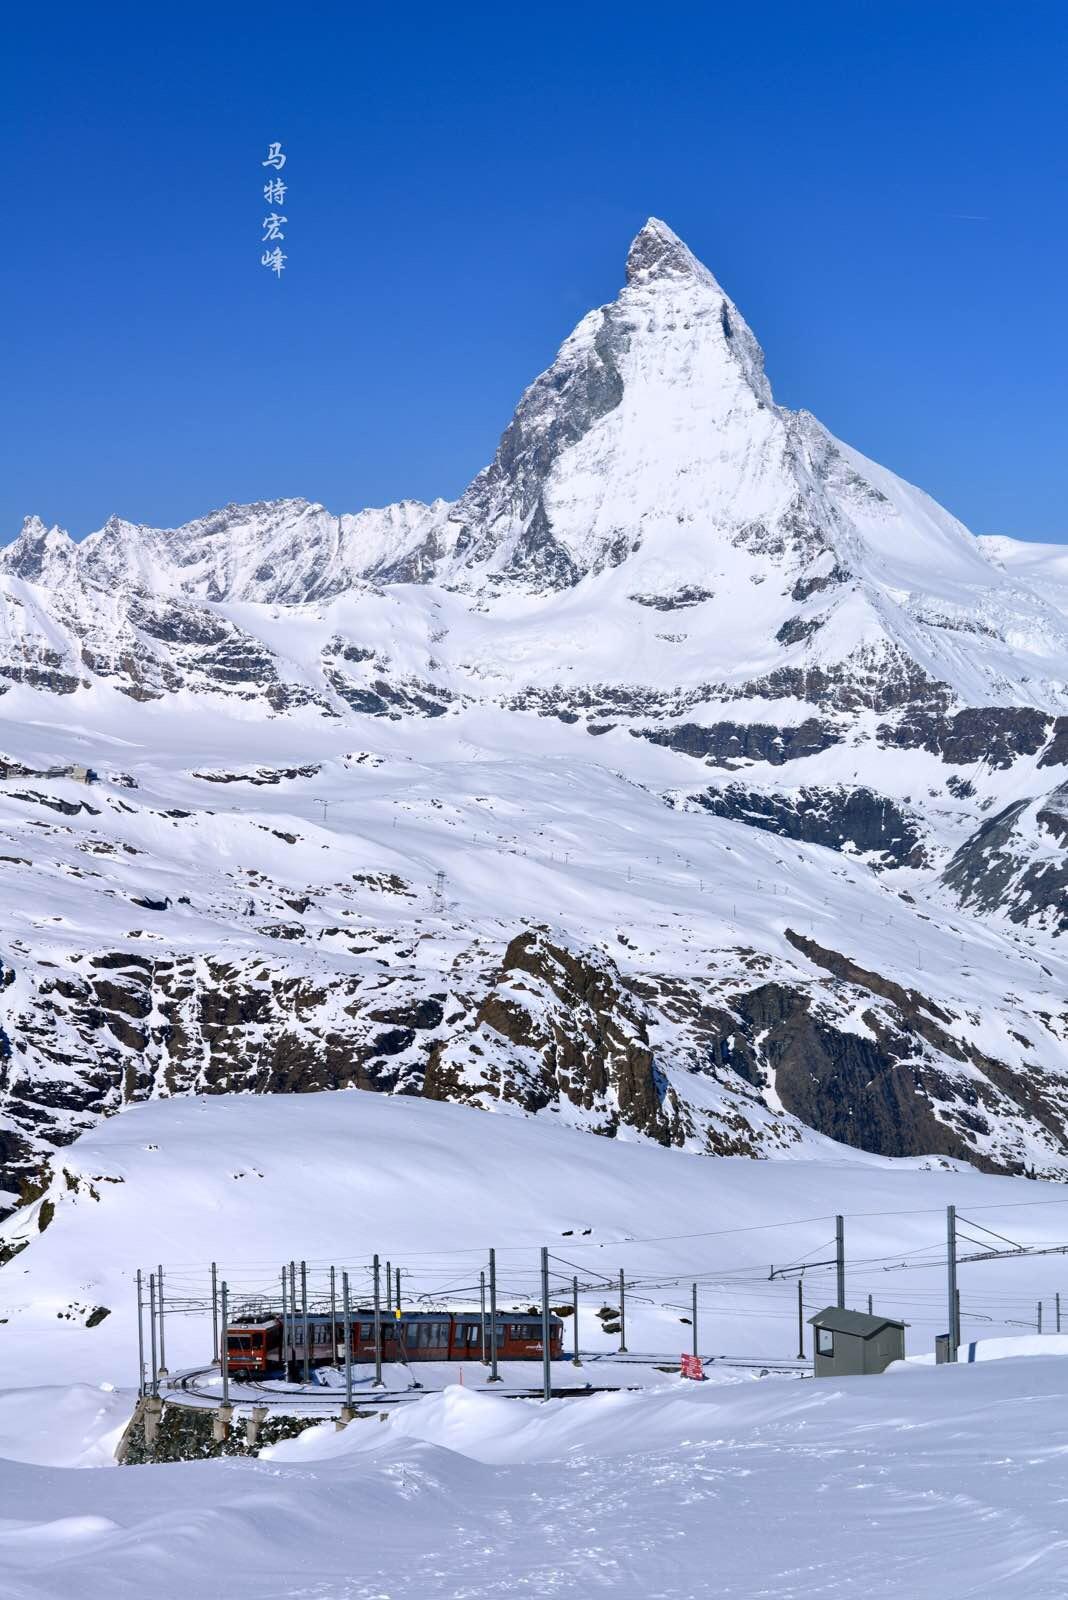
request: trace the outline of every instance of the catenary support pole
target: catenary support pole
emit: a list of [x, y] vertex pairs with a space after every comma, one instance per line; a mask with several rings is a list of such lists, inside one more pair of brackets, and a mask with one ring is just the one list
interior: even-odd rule
[[947, 1207], [947, 1307], [949, 1326], [949, 1362], [956, 1362], [959, 1342], [957, 1289], [956, 1274], [957, 1270], [956, 1251], [956, 1216], [955, 1207], [951, 1205]]
[[385, 1266], [385, 1270], [386, 1308], [388, 1314], [392, 1309], [392, 1283], [393, 1283], [391, 1262], [387, 1259]]
[[487, 1381], [493, 1383], [501, 1381], [498, 1369], [498, 1327], [497, 1306], [495, 1249], [490, 1247], [489, 1254], [490, 1325], [489, 1331], [490, 1353], [490, 1375]]
[[1055, 1328], [1057, 1333], [1061, 1333], [1061, 1312], [1060, 1295], [1059, 1292], [1055, 1295]]
[[541, 1247], [541, 1302], [543, 1389], [543, 1400], [548, 1401], [551, 1397], [551, 1385], [552, 1381], [551, 1366], [549, 1293], [549, 1268], [548, 1261], [549, 1253], [547, 1247]]
[[139, 1371], [138, 1384], [138, 1397], [142, 1398], [145, 1393], [144, 1333], [143, 1318], [142, 1271], [138, 1269], [136, 1275]]
[[158, 1379], [157, 1347], [156, 1332], [156, 1289], [155, 1274], [150, 1272], [149, 1279], [150, 1339], [151, 1363], [151, 1392], [153, 1397], [157, 1397], [159, 1388]]
[[212, 1327], [213, 1347], [212, 1364], [218, 1364], [220, 1359], [219, 1338], [218, 1291], [217, 1265], [213, 1260], [211, 1264]]
[[484, 1366], [487, 1361], [487, 1330], [486, 1307], [486, 1276], [484, 1268], [480, 1273], [480, 1318], [481, 1340], [481, 1361]]
[[868, 1305], [868, 1312], [869, 1316], [873, 1315], [873, 1296], [870, 1292], [867, 1297]]
[[375, 1387], [379, 1388], [383, 1387], [382, 1370], [382, 1339], [380, 1281], [381, 1269], [378, 1254], [373, 1257], [374, 1333], [375, 1373]]
[[281, 1270], [282, 1312], [282, 1347], [281, 1351], [282, 1363], [284, 1368], [288, 1359], [289, 1322], [288, 1307], [288, 1292], [287, 1273], [284, 1263]]
[[342, 1271], [342, 1289], [345, 1354], [344, 1358], [346, 1407], [351, 1411], [352, 1403], [352, 1346], [349, 1280], [347, 1271]]
[[222, 1390], [223, 1405], [229, 1405], [229, 1343], [226, 1330], [228, 1326], [228, 1286], [225, 1279], [221, 1285], [221, 1299], [223, 1332], [221, 1362]]
[[626, 1336], [626, 1310], [624, 1269], [620, 1268], [619, 1274], [620, 1320], [620, 1336], [619, 1353], [627, 1353]]
[[839, 1214], [836, 1218], [836, 1270], [837, 1292], [837, 1305], [839, 1309], [845, 1309], [845, 1256], [844, 1233], [844, 1217]]
[[797, 1284], [797, 1306], [798, 1328], [798, 1359], [803, 1360], [805, 1356], [804, 1337], [803, 1278], [799, 1273]]
[[582, 1364], [580, 1356], [579, 1333], [579, 1302], [578, 1279], [574, 1276], [572, 1282], [573, 1347], [572, 1365], [579, 1368]]
[[336, 1365], [337, 1359], [337, 1320], [336, 1297], [336, 1273], [335, 1266], [330, 1266], [330, 1317], [331, 1365]]
[[297, 1315], [296, 1276], [296, 1263], [292, 1259], [289, 1266], [290, 1284], [290, 1328], [291, 1344], [290, 1351], [287, 1361], [287, 1380], [296, 1381]]
[[1043, 1331], [1043, 1303], [1040, 1299], [1037, 1303], [1037, 1318], [1036, 1331], [1040, 1336]]
[[306, 1262], [302, 1260], [300, 1264], [301, 1294], [301, 1309], [304, 1359], [303, 1357], [303, 1382], [307, 1385], [310, 1381], [310, 1333], [308, 1319], [307, 1274]]
[[692, 1335], [692, 1353], [696, 1358], [699, 1354], [698, 1345], [698, 1312], [697, 1283], [693, 1281], [692, 1288], [691, 1319]]
[[395, 1269], [395, 1285], [394, 1308], [398, 1315], [401, 1311], [401, 1269], [398, 1265]]
[[161, 1376], [166, 1376], [168, 1372], [166, 1361], [165, 1344], [164, 1289], [164, 1279], [162, 1265], [157, 1265], [157, 1284], [159, 1327], [159, 1341], [160, 1349], [159, 1370]]

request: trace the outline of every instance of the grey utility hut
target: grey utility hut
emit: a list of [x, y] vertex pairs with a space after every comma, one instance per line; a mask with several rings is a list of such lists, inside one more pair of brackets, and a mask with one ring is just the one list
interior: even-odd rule
[[814, 1375], [833, 1377], [882, 1373], [892, 1361], [903, 1359], [905, 1354], [905, 1323], [890, 1318], [829, 1306], [808, 1320], [814, 1331]]

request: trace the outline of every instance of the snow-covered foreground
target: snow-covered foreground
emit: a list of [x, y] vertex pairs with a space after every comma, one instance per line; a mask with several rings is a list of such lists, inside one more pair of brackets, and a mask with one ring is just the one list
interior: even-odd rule
[[[7, 1246], [27, 1241], [0, 1274], [0, 1589], [6, 1600], [182, 1595], [349, 1600], [590, 1596], [605, 1587], [626, 1600], [688, 1600], [692, 1597], [1055, 1596], [1068, 1581], [1062, 1510], [1068, 1490], [1062, 1435], [1068, 1387], [1063, 1338], [1026, 1346], [1052, 1353], [948, 1369], [919, 1365], [842, 1383], [712, 1368], [704, 1386], [658, 1374], [656, 1389], [541, 1402], [502, 1398], [456, 1384], [337, 1433], [330, 1421], [260, 1458], [79, 1471], [108, 1464], [131, 1404], [137, 1352], [132, 1273], [163, 1263], [168, 1296], [167, 1353], [170, 1369], [209, 1361], [208, 1265], [216, 1259], [238, 1303], [272, 1293], [283, 1260], [307, 1259], [313, 1300], [325, 1295], [329, 1264], [348, 1270], [362, 1299], [372, 1252], [401, 1265], [407, 1303], [475, 1304], [488, 1245], [497, 1247], [503, 1306], [528, 1304], [536, 1296], [539, 1246], [552, 1250], [554, 1295], [564, 1301], [579, 1276], [585, 1378], [617, 1344], [596, 1313], [618, 1303], [614, 1274], [626, 1270], [629, 1351], [675, 1357], [690, 1344], [689, 1285], [699, 1283], [699, 1344], [705, 1355], [796, 1355], [796, 1280], [769, 1277], [770, 1263], [813, 1262], [803, 1283], [806, 1314], [833, 1299], [833, 1215], [846, 1214], [847, 1300], [906, 1318], [909, 1354], [923, 1356], [944, 1324], [945, 1205], [956, 1203], [972, 1239], [994, 1243], [981, 1228], [1051, 1250], [1062, 1242], [1067, 1202], [1058, 1186], [979, 1174], [951, 1163], [895, 1162], [826, 1145], [827, 1159], [768, 1162], [688, 1156], [644, 1143], [596, 1139], [547, 1119], [501, 1118], [458, 1106], [357, 1092], [295, 1096], [222, 1096], [149, 1102], [108, 1120], [67, 1149], [49, 1193], [0, 1229]], [[1066, 1258], [1052, 1254], [961, 1266], [964, 1339], [1012, 1335], [1044, 1298], [1048, 1329]]]
[[0, 1573], [8, 1599], [219, 1596], [265, 1600], [476, 1600], [519, 1595], [552, 1599], [609, 1592], [626, 1600], [765, 1600], [990, 1597], [1051, 1600], [1068, 1589], [1068, 1548], [1062, 1511], [1068, 1491], [1062, 1420], [1068, 1410], [1068, 1362], [1034, 1358], [966, 1367], [898, 1370], [876, 1379], [795, 1382], [772, 1379], [725, 1387], [678, 1384], [667, 1392], [549, 1403], [494, 1400], [454, 1387], [385, 1422], [357, 1422], [342, 1434], [319, 1429], [261, 1459], [83, 1472], [0, 1462]]

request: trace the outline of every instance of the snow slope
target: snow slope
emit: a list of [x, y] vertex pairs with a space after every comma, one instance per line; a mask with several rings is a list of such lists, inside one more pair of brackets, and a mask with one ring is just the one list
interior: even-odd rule
[[147, 1592], [171, 1600], [195, 1590], [253, 1600], [312, 1595], [319, 1600], [485, 1600], [519, 1592], [542, 1597], [583, 1597], [603, 1586], [632, 1600], [698, 1600], [712, 1590], [728, 1600], [877, 1597], [881, 1600], [1052, 1600], [1068, 1583], [1062, 1516], [1066, 1485], [1060, 1422], [1067, 1398], [1068, 1364], [1054, 1356], [827, 1383], [770, 1380], [731, 1387], [676, 1384], [670, 1391], [550, 1403], [499, 1401], [454, 1387], [392, 1419], [310, 1434], [262, 1459], [82, 1472], [0, 1461], [0, 1555], [11, 1600], [43, 1600], [76, 1592], [86, 1600]]
[[[329, 1095], [184, 1098], [133, 1107], [75, 1142], [47, 1196], [0, 1230], [3, 1241], [30, 1240], [0, 1273], [0, 1367], [25, 1387], [0, 1390], [0, 1574], [11, 1600], [201, 1592], [282, 1600], [312, 1594], [323, 1600], [585, 1595], [608, 1583], [618, 1595], [690, 1600], [705, 1596], [881, 1596], [896, 1600], [1052, 1597], [1064, 1588], [1062, 1417], [1068, 1373], [1062, 1338], [1007, 1340], [1013, 1350], [1054, 1351], [949, 1368], [902, 1365], [875, 1379], [800, 1381], [717, 1370], [704, 1386], [662, 1376], [658, 1388], [547, 1403], [501, 1399], [455, 1383], [380, 1420], [317, 1427], [254, 1458], [78, 1472], [111, 1465], [137, 1368], [131, 1272], [164, 1261], [169, 1366], [208, 1360], [207, 1259], [217, 1258], [239, 1304], [270, 1292], [278, 1256], [308, 1257], [312, 1303], [325, 1294], [327, 1264], [348, 1268], [360, 1293], [373, 1248], [401, 1266], [408, 1303], [477, 1304], [477, 1273], [496, 1244], [503, 1305], [530, 1301], [542, 1242], [550, 1246], [556, 1294], [580, 1276], [583, 1371], [596, 1382], [598, 1353], [614, 1347], [596, 1312], [617, 1303], [614, 1273], [627, 1270], [629, 1349], [667, 1355], [689, 1346], [689, 1282], [699, 1282], [699, 1344], [704, 1354], [795, 1355], [795, 1280], [768, 1279], [768, 1263], [810, 1263], [803, 1282], [808, 1314], [833, 1297], [826, 1262], [836, 1209], [846, 1212], [847, 1300], [906, 1317], [910, 1352], [923, 1357], [944, 1320], [944, 1204], [957, 1203], [963, 1228], [982, 1244], [986, 1229], [1042, 1249], [1062, 1244], [1065, 1205], [1052, 1186], [869, 1156], [785, 1162], [689, 1159], [654, 1147], [594, 1140], [542, 1120], [490, 1119], [453, 1106], [353, 1092]], [[964, 1338], [1009, 1334], [1062, 1283], [1063, 1254], [961, 1264]], [[110, 1303], [110, 1315], [87, 1328], [88, 1307]]]
[[[305, 1090], [353, 1084], [565, 1119], [591, 1130], [714, 1152], [782, 1154], [827, 1137], [883, 1154], [944, 1153], [1003, 1170], [1064, 1171], [1068, 1149], [1065, 971], [1056, 941], [1068, 922], [1068, 626], [1048, 553], [1030, 560], [1012, 541], [978, 541], [928, 497], [773, 400], [758, 344], [734, 302], [665, 224], [651, 220], [631, 244], [621, 294], [586, 316], [520, 400], [493, 460], [459, 499], [338, 515], [300, 500], [226, 508], [177, 530], [148, 529], [117, 519], [79, 545], [33, 518], [0, 557], [0, 930], [0, 1190], [32, 1182], [48, 1152], [130, 1100], [197, 1090]], [[89, 789], [62, 774], [78, 763], [102, 779]]]
[[[3, 1225], [0, 1240], [24, 1247], [0, 1274], [0, 1361], [20, 1383], [132, 1384], [136, 1381], [135, 1271], [163, 1265], [168, 1298], [167, 1363], [172, 1370], [211, 1360], [210, 1262], [215, 1259], [237, 1305], [278, 1297], [281, 1263], [306, 1259], [313, 1302], [328, 1294], [328, 1266], [349, 1270], [357, 1300], [369, 1295], [372, 1254], [401, 1266], [406, 1303], [478, 1305], [478, 1276], [491, 1244], [499, 1251], [501, 1304], [527, 1306], [538, 1296], [540, 1246], [551, 1249], [554, 1293], [567, 1302], [574, 1274], [581, 1282], [580, 1338], [585, 1351], [610, 1353], [619, 1341], [606, 1335], [596, 1314], [604, 1304], [618, 1305], [617, 1272], [628, 1275], [628, 1349], [676, 1358], [688, 1344], [691, 1283], [699, 1283], [699, 1341], [702, 1352], [770, 1357], [796, 1356], [796, 1277], [770, 1279], [770, 1266], [811, 1262], [803, 1283], [808, 1314], [833, 1301], [834, 1215], [846, 1214], [848, 1301], [907, 1319], [909, 1353], [929, 1351], [945, 1320], [945, 1206], [1028, 1247], [1063, 1246], [1068, 1213], [1055, 1188], [917, 1160], [896, 1161], [824, 1149], [822, 1159], [769, 1162], [689, 1159], [657, 1147], [596, 1140], [546, 1121], [482, 1117], [460, 1107], [354, 1092], [337, 1095], [197, 1097], [139, 1106], [100, 1125], [62, 1153], [63, 1168], [44, 1197]], [[1009, 1335], [1035, 1323], [1037, 1299], [1045, 1300], [1048, 1328], [1065, 1258], [1056, 1254], [961, 1265], [963, 1338]], [[99, 1306], [110, 1314], [86, 1326]]]

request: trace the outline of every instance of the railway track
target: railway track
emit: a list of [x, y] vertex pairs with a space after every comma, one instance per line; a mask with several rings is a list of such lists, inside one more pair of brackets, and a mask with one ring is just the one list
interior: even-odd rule
[[[238, 1411], [260, 1406], [283, 1413], [335, 1417], [345, 1402], [345, 1388], [333, 1385], [284, 1385], [270, 1382], [230, 1380], [229, 1401]], [[581, 1370], [590, 1375], [583, 1381], [553, 1383], [553, 1398], [577, 1398], [599, 1393], [642, 1388], [641, 1372], [663, 1374], [679, 1369], [677, 1358], [636, 1353], [587, 1356]], [[212, 1408], [223, 1404], [218, 1367], [211, 1365], [178, 1372], [168, 1378], [163, 1391], [166, 1403], [193, 1408]], [[370, 1381], [362, 1377], [353, 1383], [353, 1404], [357, 1413], [374, 1414], [413, 1402], [444, 1389], [444, 1383], [410, 1381], [405, 1385], [375, 1389]], [[724, 1355], [704, 1357], [706, 1369], [726, 1369], [755, 1372], [770, 1376], [804, 1376], [811, 1372], [811, 1363], [803, 1361]], [[505, 1381], [493, 1389], [481, 1382], [469, 1386], [501, 1398], [541, 1398], [541, 1382], [528, 1385]], [[634, 1368], [633, 1381], [598, 1382], [597, 1367], [607, 1365]]]

